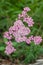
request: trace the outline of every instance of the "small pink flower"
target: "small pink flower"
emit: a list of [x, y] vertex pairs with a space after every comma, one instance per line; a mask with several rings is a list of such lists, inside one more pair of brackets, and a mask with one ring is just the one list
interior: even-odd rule
[[28, 38], [25, 36], [24, 36], [22, 37], [22, 41], [24, 41]]
[[31, 36], [30, 37], [26, 39], [26, 43], [29, 44], [33, 41], [34, 38], [33, 35]]
[[18, 42], [23, 42], [21, 40], [21, 36], [19, 35], [18, 34], [15, 38], [15, 41]]
[[25, 18], [27, 16], [27, 12], [31, 10], [29, 9], [31, 8], [25, 7], [21, 14], [18, 15], [18, 19]]
[[9, 32], [6, 31], [4, 34], [4, 37], [9, 36]]
[[27, 17], [25, 17], [23, 21], [24, 22], [28, 23], [29, 21], [29, 16]]
[[25, 11], [27, 12], [31, 10], [30, 9], [29, 7], [25, 7], [24, 10]]
[[34, 39], [34, 43], [36, 44], [40, 44], [42, 42], [42, 38], [39, 36], [35, 36]]
[[4, 43], [7, 45], [12, 45], [12, 42], [10, 41]]
[[26, 35], [28, 35], [30, 33], [30, 29], [27, 27], [21, 27], [18, 31], [19, 34], [23, 36]]
[[21, 37], [20, 35], [19, 37], [15, 37], [16, 42], [20, 43], [21, 42], [25, 41], [26, 39], [26, 37], [24, 36]]
[[8, 34], [10, 33], [6, 31], [4, 34], [4, 38], [6, 38], [10, 40], [11, 38], [12, 40], [12, 35]]
[[22, 13], [18, 15], [18, 19], [25, 18], [27, 16], [27, 12], [26, 11], [22, 11]]
[[23, 18], [26, 17], [27, 13], [26, 11], [22, 11], [22, 16]]
[[16, 20], [18, 21], [14, 22], [14, 27], [17, 26], [17, 27], [24, 26], [23, 22], [20, 20]]
[[9, 29], [9, 34], [12, 34], [13, 32], [13, 27], [12, 25]]
[[17, 50], [13, 47], [9, 45], [7, 46], [6, 47], [5, 52], [8, 56], [9, 55]]
[[34, 21], [33, 23], [32, 19], [28, 22], [28, 26], [31, 27], [34, 25]]
[[32, 27], [34, 23], [35, 22], [29, 22], [28, 25], [30, 27]]
[[30, 28], [31, 27], [32, 27], [34, 23], [32, 18], [28, 16], [29, 17], [25, 17], [23, 21], [24, 22], [26, 22]]
[[18, 19], [22, 19], [20, 18], [24, 17], [23, 14], [19, 14], [18, 17]]
[[32, 35], [28, 38], [32, 41], [34, 40], [34, 36]]
[[27, 45], [28, 44], [32, 43], [31, 42], [31, 41], [28, 37], [26, 40]]

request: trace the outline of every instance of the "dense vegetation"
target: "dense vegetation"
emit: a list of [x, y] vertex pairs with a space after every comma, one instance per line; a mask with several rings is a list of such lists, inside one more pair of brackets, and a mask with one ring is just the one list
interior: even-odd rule
[[[3, 33], [8, 30], [11, 25], [13, 25], [13, 23], [16, 19], [17, 21], [17, 17], [19, 13], [22, 13], [20, 12], [24, 9], [23, 8], [27, 6], [31, 8], [31, 10], [28, 14], [32, 17], [35, 23], [34, 27], [33, 25], [32, 33], [30, 33], [34, 35], [38, 35], [42, 36], [43, 39], [43, 0], [0, 0], [0, 54], [5, 57], [6, 56], [3, 51], [6, 49], [3, 47], [7, 46], [4, 44], [4, 41], [7, 41], [3, 39]], [[18, 50], [13, 54], [11, 56], [13, 59], [17, 58], [21, 61], [25, 62], [26, 63], [30, 62], [34, 62], [34, 60], [35, 60], [41, 55], [42, 57], [43, 55], [43, 41], [41, 44], [37, 46], [33, 44], [31, 44], [28, 48], [28, 44], [27, 46], [24, 42], [22, 44], [18, 44], [17, 47], [14, 41], [15, 46], [16, 46]], [[32, 43], [33, 43], [33, 42], [32, 41]], [[33, 52], [33, 50], [34, 50], [34, 51]], [[40, 54], [40, 53], [41, 53], [42, 54]], [[14, 57], [15, 58], [13, 58], [13, 57]]]

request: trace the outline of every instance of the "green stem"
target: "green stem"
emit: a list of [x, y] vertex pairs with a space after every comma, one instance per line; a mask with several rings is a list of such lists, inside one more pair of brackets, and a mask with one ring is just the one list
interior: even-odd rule
[[36, 34], [37, 35], [38, 35], [40, 31], [42, 26], [40, 26]]

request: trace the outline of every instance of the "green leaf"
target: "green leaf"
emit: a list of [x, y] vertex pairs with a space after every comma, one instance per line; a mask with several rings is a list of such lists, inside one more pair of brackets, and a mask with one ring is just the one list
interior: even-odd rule
[[12, 42], [13, 44], [13, 46], [17, 46], [17, 42]]
[[0, 49], [0, 51], [4, 51], [5, 47], [1, 46]]
[[4, 40], [4, 42], [7, 42], [8, 41], [5, 37]]

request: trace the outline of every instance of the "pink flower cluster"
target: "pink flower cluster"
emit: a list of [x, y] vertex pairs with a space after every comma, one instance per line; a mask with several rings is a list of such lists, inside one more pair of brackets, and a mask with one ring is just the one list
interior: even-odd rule
[[26, 43], [29, 44], [33, 41], [34, 41], [35, 45], [37, 45], [41, 43], [42, 41], [42, 37], [38, 36], [32, 36], [34, 35], [30, 36], [30, 37], [26, 39]]
[[[21, 20], [18, 20], [16, 22], [14, 22], [14, 25], [9, 28], [9, 31], [7, 33], [5, 31], [4, 36], [6, 38], [9, 39], [10, 36], [10, 40], [12, 38], [12, 36], [15, 38], [16, 42], [22, 42], [26, 40], [26, 35], [28, 35], [30, 33], [30, 29], [28, 27], [25, 27], [23, 23]], [[6, 33], [6, 34], [5, 33]], [[8, 36], [7, 36], [8, 35]]]
[[[28, 44], [30, 44], [32, 40], [33, 41], [34, 41], [35, 44], [40, 44], [42, 40], [43, 39], [39, 36], [35, 36], [35, 38], [32, 34], [28, 39], [27, 35], [29, 35], [31, 31], [29, 27], [32, 27], [34, 23], [32, 18], [29, 16], [28, 16], [27, 12], [31, 10], [29, 9], [31, 8], [25, 7], [21, 14], [18, 15], [18, 20], [15, 21], [13, 26], [10, 27], [7, 33], [6, 31], [4, 34], [4, 38], [6, 38], [10, 41], [4, 43], [7, 45], [5, 51], [6, 54], [8, 55], [16, 51], [16, 50], [13, 46], [11, 40], [12, 38], [16, 39], [14, 40], [19, 43], [24, 41], [25, 42]], [[22, 23], [25, 22], [29, 25], [27, 27]]]
[[32, 27], [34, 23], [32, 17], [28, 16], [27, 12], [31, 10], [29, 9], [31, 8], [25, 7], [21, 14], [18, 15], [18, 19], [22, 19], [24, 20], [22, 21], [27, 23], [29, 27]]
[[16, 51], [16, 49], [12, 46], [12, 42], [10, 41], [4, 43], [7, 45], [5, 51], [6, 54], [8, 55]]
[[12, 37], [9, 33], [9, 32], [6, 31], [4, 34], [4, 37], [10, 40]]
[[42, 40], [43, 39], [39, 36], [35, 36], [34, 39], [34, 43], [36, 44], [40, 44]]

